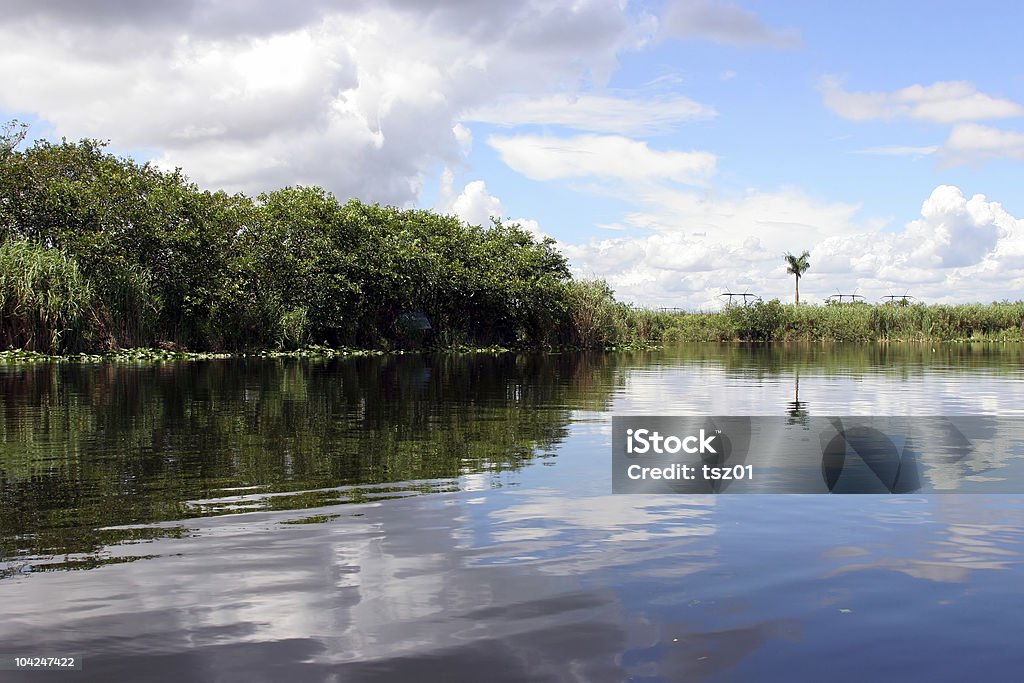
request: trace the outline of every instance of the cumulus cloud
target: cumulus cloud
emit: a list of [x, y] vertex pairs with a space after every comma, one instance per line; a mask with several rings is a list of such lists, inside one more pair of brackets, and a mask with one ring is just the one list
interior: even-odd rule
[[792, 277], [787, 274], [780, 254], [809, 248], [812, 267], [801, 283], [802, 300], [818, 301], [837, 291], [862, 293], [872, 300], [889, 293], [906, 291], [928, 302], [946, 302], [1019, 298], [1024, 284], [1024, 222], [981, 194], [967, 198], [959, 188], [944, 185], [936, 188], [921, 206], [921, 216], [896, 231], [886, 229], [882, 220], [858, 220], [858, 206], [822, 203], [789, 191], [751, 194], [734, 200], [714, 200], [681, 193], [675, 202], [662, 204], [659, 211], [633, 214], [631, 223], [649, 228], [648, 234], [564, 246], [579, 275], [606, 278], [622, 298], [646, 305], [680, 306], [692, 309], [712, 309], [722, 306], [721, 291], [748, 291], [785, 300], [792, 296]]
[[936, 188], [928, 199], [923, 203], [921, 211], [922, 218], [908, 224], [905, 233], [906, 245], [909, 251], [905, 261], [910, 264], [934, 268], [944, 268], [977, 264], [985, 255], [992, 252], [999, 237], [1009, 235], [1013, 230], [1014, 220], [997, 204], [988, 202], [984, 195], [977, 194], [968, 201], [959, 188], [945, 185]]
[[936, 188], [921, 206], [921, 218], [908, 222], [902, 231], [893, 233], [872, 233], [830, 238], [819, 244], [818, 272], [838, 274], [852, 273], [862, 277], [893, 281], [898, 284], [945, 281], [954, 271], [959, 274], [1001, 259], [1019, 238], [1021, 223], [997, 204], [979, 193], [968, 199], [958, 187], [944, 185]]
[[[715, 116], [714, 108], [678, 95], [641, 98], [604, 89], [623, 53], [640, 49], [660, 37], [704, 38], [735, 43], [774, 43], [782, 36], [745, 10], [701, 1], [671, 4], [662, 20], [646, 9], [620, 0], [512, 0], [496, 3], [438, 0], [310, 0], [294, 6], [272, 0], [183, 0], [173, 3], [151, 3], [0, 0], [0, 81], [0, 109], [35, 115], [58, 136], [110, 138], [116, 150], [151, 154], [161, 166], [181, 168], [202, 186], [252, 192], [299, 183], [318, 183], [340, 195], [403, 205], [415, 204], [428, 173], [458, 163], [472, 148], [467, 116], [502, 125], [533, 123], [624, 134], [663, 132], [682, 122]], [[495, 110], [494, 102], [513, 102], [512, 111]], [[575, 101], [551, 93], [580, 92]]]
[[891, 92], [849, 92], [844, 90], [839, 79], [831, 76], [821, 79], [820, 88], [826, 106], [842, 117], [855, 121], [886, 120], [905, 118], [945, 123], [984, 119], [1018, 117], [1024, 115], [1024, 106], [1012, 101], [979, 92], [974, 85], [966, 81], [937, 82], [930, 85], [913, 85]]
[[668, 5], [660, 27], [663, 36], [707, 39], [734, 45], [766, 45], [780, 47], [792, 47], [800, 44], [800, 34], [793, 29], [780, 30], [768, 26], [754, 13], [731, 4], [716, 3], [705, 0], [673, 0]]
[[875, 229], [877, 224], [856, 221], [859, 205], [819, 202], [791, 188], [769, 193], [752, 190], [738, 197], [722, 197], [658, 186], [635, 197], [645, 208], [627, 214], [623, 223], [640, 234], [563, 246], [580, 276], [606, 278], [621, 298], [645, 305], [711, 309], [722, 306], [721, 291], [749, 291], [765, 296], [786, 296], [791, 287], [780, 257], [784, 251], [803, 250], [832, 234], [855, 234], [858, 230]]
[[[637, 102], [628, 97], [584, 93], [575, 105], [550, 93], [602, 87], [615, 69], [621, 54], [647, 45], [659, 30], [656, 16], [616, 0], [472, 2], [436, 0], [313, 0], [294, 6], [272, 1], [189, 0], [173, 3], [148, 3], [3, 0], [0, 30], [0, 109], [35, 114], [61, 136], [111, 138], [117, 149], [154, 151], [161, 166], [179, 167], [203, 185], [250, 192], [294, 183], [321, 183], [342, 196], [405, 205], [416, 203], [426, 174], [439, 165], [456, 164], [472, 142], [467, 128], [457, 125], [468, 111], [499, 124], [503, 116], [486, 105], [507, 98], [524, 105], [522, 116], [534, 122], [616, 132], [661, 131], [681, 121], [715, 116], [711, 107], [679, 96]], [[690, 3], [685, 10], [673, 8], [667, 21], [677, 36], [760, 41], [758, 17], [735, 8]]]
[[[435, 209], [444, 214], [454, 215], [464, 222], [471, 225], [490, 226], [492, 218], [506, 218], [502, 201], [488, 191], [486, 184], [483, 180], [474, 180], [467, 183], [456, 196], [454, 189], [454, 174], [446, 168], [442, 175], [439, 199]], [[539, 221], [527, 218], [508, 218], [508, 222], [517, 224], [528, 231], [538, 240], [549, 236], [540, 229]]]
[[661, 151], [652, 149], [646, 143], [621, 136], [582, 135], [571, 137], [518, 135], [514, 136], [492, 136], [487, 140], [509, 167], [534, 180], [554, 180], [572, 178], [589, 178], [623, 180], [633, 183], [674, 181], [684, 183], [699, 184], [715, 171], [716, 156], [708, 152]]
[[57, 135], [110, 138], [119, 149], [156, 149], [160, 165], [181, 167], [202, 185], [250, 192], [297, 183], [319, 183], [341, 195], [400, 204], [414, 203], [429, 168], [456, 161], [469, 142], [468, 130], [455, 127], [462, 113], [510, 93], [532, 98], [583, 82], [599, 84], [613, 72], [620, 52], [641, 46], [654, 30], [650, 16], [627, 12], [614, 0], [555, 3], [527, 0], [497, 4], [430, 2], [311, 2], [295, 8], [267, 1], [249, 3], [188, 0], [168, 9], [159, 3], [43, 3], [9, 2], [0, 34], [1, 108], [35, 113], [52, 125]]
[[266, 35], [296, 29], [320, 18], [341, 2], [326, 0], [310, 0], [294, 7], [287, 7], [274, 0], [250, 0], [246, 2], [210, 2], [203, 0], [179, 0], [173, 3], [133, 3], [122, 0], [94, 0], [86, 4], [75, 0], [2, 0], [5, 19], [12, 23], [33, 24], [64, 23], [75, 28], [76, 32], [118, 30], [124, 28], [159, 29], [159, 35], [189, 34], [223, 38]]
[[499, 199], [489, 194], [484, 181], [478, 180], [467, 184], [464, 189], [452, 204], [452, 211], [463, 220], [471, 224], [486, 226], [490, 224], [490, 217], [501, 217], [503, 208]]
[[453, 175], [450, 170], [446, 169], [443, 175], [438, 209], [443, 213], [456, 215], [463, 221], [473, 225], [488, 226], [492, 217], [501, 218], [503, 214], [503, 207], [500, 199], [490, 194], [483, 180], [475, 180], [470, 182], [455, 196], [453, 189]]
[[638, 98], [584, 94], [580, 95], [554, 95], [533, 99], [519, 97], [508, 99], [470, 111], [463, 116], [463, 120], [489, 123], [505, 126], [535, 125], [560, 126], [593, 132], [629, 134], [648, 134], [668, 131], [685, 122], [710, 119], [717, 115], [714, 107], [680, 96], [653, 98]]
[[595, 241], [586, 244], [564, 245], [563, 249], [573, 265], [575, 274], [582, 277], [600, 277], [606, 279], [621, 299], [647, 306], [662, 306], [709, 310], [722, 306], [720, 295], [723, 291], [749, 291], [763, 294], [770, 290], [786, 291], [786, 281], [780, 277], [771, 277], [771, 265], [782, 260], [779, 254], [771, 253], [755, 239], [735, 242], [703, 238], [681, 233], [648, 235], [642, 237]]

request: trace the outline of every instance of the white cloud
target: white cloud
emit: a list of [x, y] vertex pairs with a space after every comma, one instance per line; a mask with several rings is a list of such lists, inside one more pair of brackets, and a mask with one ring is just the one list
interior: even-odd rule
[[841, 116], [853, 120], [889, 120], [903, 118], [955, 124], [943, 145], [883, 145], [857, 150], [858, 154], [923, 157], [936, 155], [944, 166], [950, 166], [999, 158], [1024, 159], [1024, 133], [999, 129], [973, 122], [982, 119], [1024, 117], [1024, 105], [978, 92], [974, 85], [965, 81], [938, 82], [928, 86], [914, 85], [892, 92], [853, 93], [844, 91], [836, 77], [824, 77], [820, 86], [826, 105]]
[[827, 239], [818, 246], [818, 272], [838, 275], [855, 274], [862, 278], [891, 281], [900, 284], [944, 282], [954, 273], [961, 274], [989, 262], [995, 262], [1012, 247], [1021, 224], [998, 204], [979, 194], [967, 199], [958, 187], [944, 185], [936, 188], [922, 204], [921, 218], [907, 223], [902, 231], [897, 233], [868, 233]]
[[468, 156], [472, 149], [473, 137], [471, 130], [461, 123], [456, 123], [452, 130], [455, 139], [458, 144], [461, 151], [464, 156]]
[[1024, 133], [1004, 130], [978, 124], [961, 124], [953, 128], [943, 148], [943, 158], [949, 164], [965, 163], [996, 158], [1005, 158], [1024, 159]]
[[937, 82], [927, 86], [916, 84], [891, 92], [848, 92], [843, 89], [839, 80], [834, 77], [824, 77], [819, 84], [826, 106], [844, 118], [859, 121], [906, 118], [946, 123], [983, 119], [1017, 117], [1024, 115], [1024, 106], [1009, 100], [978, 92], [974, 85], [965, 81]]
[[635, 228], [667, 232], [683, 229], [689, 232], [702, 232], [713, 238], [741, 239], [752, 237], [767, 243], [779, 245], [781, 250], [802, 250], [801, 242], [814, 242], [829, 235], [853, 232], [860, 228], [854, 219], [860, 208], [859, 204], [819, 202], [792, 187], [773, 192], [750, 190], [738, 197], [724, 197], [680, 191], [670, 188], [658, 187], [641, 191], [635, 198], [645, 204], [645, 208], [628, 214], [625, 220]]
[[487, 140], [509, 167], [534, 180], [554, 180], [572, 178], [589, 178], [622, 180], [633, 183], [674, 181], [684, 183], [699, 184], [715, 171], [716, 156], [708, 152], [659, 151], [651, 149], [646, 143], [619, 136], [582, 135], [566, 138], [550, 136], [519, 135], [515, 136], [492, 136]]
[[645, 134], [668, 131], [684, 122], [709, 119], [716, 116], [716, 109], [686, 97], [678, 96], [647, 99], [586, 94], [582, 95], [552, 95], [536, 99], [512, 98], [467, 112], [462, 118], [467, 121], [475, 121], [507, 126], [535, 125], [560, 126], [595, 132], [628, 134]]
[[860, 154], [864, 154], [888, 156], [927, 156], [932, 155], [939, 151], [940, 147], [936, 145], [928, 146], [910, 146], [893, 145], [889, 146], [879, 146], [862, 149], [854, 152]]
[[646, 235], [592, 241], [586, 244], [562, 245], [579, 275], [606, 278], [621, 298], [644, 305], [710, 309], [722, 306], [721, 291], [749, 291], [765, 296], [791, 296], [791, 284], [782, 265], [782, 252], [809, 248], [830, 234], [853, 234], [859, 230], [878, 228], [878, 223], [856, 223], [857, 205], [818, 202], [790, 188], [776, 192], [750, 191], [737, 198], [721, 198], [659, 187], [635, 197], [645, 207], [626, 216], [624, 223]]
[[923, 267], [940, 268], [974, 265], [993, 250], [1000, 236], [1007, 236], [1012, 233], [1015, 221], [999, 204], [988, 202], [984, 195], [977, 194], [968, 201], [957, 187], [945, 185], [936, 188], [922, 206], [922, 218], [908, 224], [905, 233], [906, 242], [901, 251], [908, 252], [906, 263]]
[[[251, 193], [297, 183], [319, 183], [341, 196], [406, 205], [415, 204], [428, 172], [458, 163], [469, 151], [473, 135], [459, 122], [465, 112], [482, 111], [492, 122], [531, 122], [617, 132], [661, 132], [682, 122], [714, 116], [712, 107], [676, 95], [636, 100], [603, 90], [624, 53], [644, 48], [660, 35], [742, 42], [775, 42], [780, 34], [763, 26], [754, 14], [733, 7], [694, 2], [672, 5], [663, 21], [645, 9], [617, 0], [510, 0], [498, 3], [392, 0], [312, 0], [293, 6], [269, 0], [185, 0], [175, 3], [91, 3], [10, 1], [0, 27], [0, 109], [36, 116], [58, 136], [110, 138], [116, 151], [146, 151], [162, 166], [180, 167], [201, 186]], [[489, 106], [502, 100], [524, 105], [523, 120], [496, 111]], [[588, 91], [573, 105], [552, 93], [577, 92]], [[660, 163], [678, 164], [680, 158], [651, 154]]]
[[503, 208], [501, 200], [487, 192], [485, 181], [477, 180], [467, 183], [463, 190], [452, 202], [447, 212], [453, 213], [465, 222], [473, 225], [490, 226], [490, 218], [502, 218]]
[[646, 211], [630, 215], [629, 224], [650, 230], [646, 234], [563, 246], [579, 275], [605, 277], [621, 298], [644, 305], [712, 309], [723, 305], [719, 294], [725, 290], [754, 292], [765, 298], [792, 299], [792, 277], [787, 274], [781, 256], [784, 251], [811, 250], [811, 269], [801, 282], [801, 300], [818, 301], [837, 291], [862, 293], [871, 301], [889, 293], [909, 293], [931, 303], [1022, 298], [1024, 283], [1024, 222], [981, 194], [967, 198], [956, 186], [938, 186], [922, 204], [920, 217], [897, 231], [883, 231], [884, 221], [859, 219], [856, 205], [819, 203], [792, 190], [773, 193], [753, 192], [736, 199], [716, 200], [682, 192], [662, 197]]
[[[450, 169], [445, 169], [442, 176], [439, 201], [435, 208], [441, 213], [454, 215], [464, 222], [474, 225], [487, 227], [491, 225], [491, 218], [505, 218], [505, 211], [501, 199], [489, 193], [485, 181], [477, 180], [468, 182], [456, 196], [453, 189], [454, 176]], [[549, 236], [541, 230], [538, 220], [525, 218], [509, 218], [506, 222], [518, 224], [539, 240]]]
[[642, 46], [655, 30], [651, 16], [628, 12], [615, 0], [552, 3], [530, 0], [503, 3], [313, 2], [285, 10], [279, 3], [190, 0], [167, 12], [145, 4], [106, 3], [86, 11], [73, 4], [26, 3], [0, 25], [0, 108], [37, 114], [61, 136], [110, 138], [117, 149], [154, 149], [161, 165], [178, 166], [203, 186], [253, 192], [296, 183], [319, 183], [341, 195], [400, 204], [414, 203], [429, 168], [457, 162], [470, 138], [456, 126], [461, 113], [510, 94], [534, 98], [584, 83], [599, 87], [614, 70], [620, 53]]
[[673, 0], [669, 4], [661, 21], [661, 34], [670, 37], [707, 39], [734, 45], [767, 45], [779, 47], [792, 47], [800, 44], [800, 34], [793, 29], [780, 30], [767, 26], [755, 13], [730, 4], [717, 3], [706, 0]]
[[941, 165], [946, 167], [984, 162], [995, 159], [1024, 159], [1024, 133], [1000, 129], [975, 123], [963, 123], [954, 126], [943, 145], [913, 146], [903, 145], [879, 146], [856, 150], [856, 154], [921, 157], [932, 156], [937, 158]]

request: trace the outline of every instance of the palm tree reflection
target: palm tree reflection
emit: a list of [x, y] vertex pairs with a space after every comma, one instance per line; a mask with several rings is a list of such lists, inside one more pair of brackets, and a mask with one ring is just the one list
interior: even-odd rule
[[805, 426], [808, 424], [808, 414], [807, 403], [800, 401], [799, 394], [799, 372], [797, 369], [794, 374], [794, 398], [792, 402], [788, 403], [787, 413], [789, 417], [786, 424], [790, 425], [799, 424]]

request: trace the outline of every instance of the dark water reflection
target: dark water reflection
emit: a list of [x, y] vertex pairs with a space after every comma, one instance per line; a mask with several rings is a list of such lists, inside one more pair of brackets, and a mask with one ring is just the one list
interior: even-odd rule
[[442, 681], [1016, 680], [1023, 661], [1015, 635], [1023, 600], [1024, 500], [1013, 496], [610, 496], [610, 414], [861, 414], [1023, 413], [1022, 347], [751, 347], [706, 345], [643, 354], [368, 358], [328, 362], [272, 361], [191, 363], [141, 366], [1, 366], [0, 537], [2, 555], [0, 653], [79, 653], [83, 672], [8, 674], [25, 680]]
[[503, 473], [549, 455], [567, 435], [573, 408], [606, 410], [618, 376], [611, 357], [505, 356], [422, 357], [418, 356], [364, 358], [323, 362], [292, 360], [220, 361], [136, 366], [55, 364], [0, 368], [2, 458], [0, 512], [3, 555], [87, 552], [115, 542], [118, 531], [103, 528], [257, 509], [292, 509], [424, 492], [459, 490], [459, 477], [473, 472]]

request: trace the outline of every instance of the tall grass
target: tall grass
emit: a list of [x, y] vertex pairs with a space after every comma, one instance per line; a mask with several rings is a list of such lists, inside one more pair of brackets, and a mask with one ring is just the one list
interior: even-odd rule
[[581, 348], [601, 348], [631, 346], [642, 346], [660, 343], [665, 337], [665, 333], [674, 319], [673, 315], [634, 308], [615, 300], [612, 291], [604, 280], [576, 280], [568, 283], [565, 292], [567, 313], [563, 322], [559, 341], [562, 346]]
[[965, 341], [969, 340], [1016, 341], [1024, 340], [1024, 302], [1000, 302], [991, 304], [929, 305], [896, 306], [887, 304], [877, 305], [858, 304], [827, 306], [786, 306], [788, 316], [781, 332], [781, 338], [794, 339], [849, 341], [875, 340], [880, 341]]
[[65, 353], [79, 350], [88, 344], [90, 333], [94, 332], [98, 322], [94, 305], [94, 290], [91, 284], [81, 273], [72, 259], [55, 250], [49, 250], [39, 245], [19, 240], [0, 243], [0, 344], [8, 348], [13, 347], [47, 353]]
[[[793, 305], [773, 300], [746, 306], [731, 306], [719, 312], [662, 314], [645, 311], [632, 311], [609, 337], [618, 345], [629, 345], [632, 339], [639, 343], [730, 341], [762, 342], [769, 341], [823, 341], [846, 342], [895, 341], [1024, 341], [1024, 302], [995, 302], [991, 304], [925, 305], [898, 306], [889, 304]], [[643, 314], [657, 321], [645, 335], [634, 334], [635, 324], [629, 323]]]
[[99, 285], [94, 287], [98, 304], [97, 309], [99, 325], [94, 336], [105, 349], [148, 347], [155, 344], [157, 335], [156, 329], [161, 305], [151, 274], [140, 268], [124, 266], [99, 281]]
[[678, 315], [666, 328], [665, 338], [680, 341], [826, 341], [849, 342], [874, 341], [1024, 341], [1024, 302], [998, 302], [990, 304], [926, 305], [899, 306], [887, 304], [801, 305], [783, 304], [774, 300], [747, 306], [733, 306], [716, 313]]

